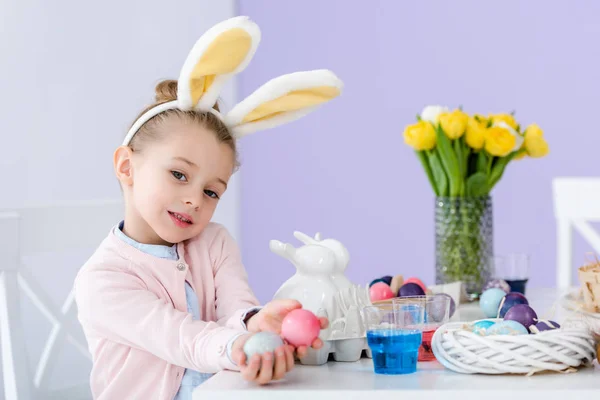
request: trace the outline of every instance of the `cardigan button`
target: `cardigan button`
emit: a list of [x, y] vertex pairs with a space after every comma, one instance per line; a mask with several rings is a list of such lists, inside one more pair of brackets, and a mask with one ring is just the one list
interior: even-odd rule
[[178, 263], [177, 266], [176, 266], [179, 271], [183, 271], [187, 268], [186, 267], [184, 263]]

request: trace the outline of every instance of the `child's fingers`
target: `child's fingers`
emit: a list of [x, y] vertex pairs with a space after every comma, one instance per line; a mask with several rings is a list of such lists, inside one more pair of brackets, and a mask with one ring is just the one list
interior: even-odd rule
[[262, 385], [269, 383], [272, 379], [273, 373], [273, 364], [274, 360], [273, 353], [269, 352], [263, 354], [262, 357], [260, 369], [259, 374], [258, 372], [257, 382]]
[[248, 366], [242, 368], [241, 370], [243, 378], [248, 381], [252, 381], [256, 380], [260, 367], [261, 362], [261, 358], [257, 353], [251, 357], [249, 361]]
[[319, 338], [318, 338], [314, 340], [311, 346], [312, 348], [317, 349], [321, 349], [319, 348], [323, 347], [323, 343], [321, 339]]
[[325, 317], [320, 317], [319, 320], [321, 328], [322, 329], [326, 329], [328, 327], [329, 323], [328, 319]]
[[285, 347], [281, 346], [275, 350], [275, 363], [273, 375], [273, 379], [276, 380], [282, 379], [287, 371], [287, 364], [286, 360]]
[[285, 348], [286, 361], [287, 371], [291, 371], [294, 367], [295, 362], [294, 357], [294, 349], [291, 345], [286, 345]]
[[296, 352], [299, 358], [303, 358], [307, 353], [307, 347], [305, 346], [300, 346], [296, 348]]

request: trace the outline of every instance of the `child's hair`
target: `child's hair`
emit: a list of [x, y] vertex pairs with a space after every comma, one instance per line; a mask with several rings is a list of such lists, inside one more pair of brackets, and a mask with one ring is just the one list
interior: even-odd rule
[[[219, 142], [227, 144], [233, 152], [234, 158], [234, 168], [239, 167], [238, 156], [236, 142], [227, 126], [215, 115], [211, 112], [199, 111], [184, 111], [177, 109], [171, 109], [160, 113], [152, 118], [141, 127], [132, 139], [128, 146], [136, 152], [142, 151], [145, 145], [150, 142], [162, 139], [161, 134], [163, 130], [159, 129], [169, 118], [178, 118], [184, 121], [201, 125], [214, 133]], [[177, 80], [164, 80], [157, 84], [155, 91], [155, 103], [149, 106], [138, 115], [138, 118], [148, 110], [161, 104], [177, 99]], [[218, 103], [213, 108], [219, 112]]]

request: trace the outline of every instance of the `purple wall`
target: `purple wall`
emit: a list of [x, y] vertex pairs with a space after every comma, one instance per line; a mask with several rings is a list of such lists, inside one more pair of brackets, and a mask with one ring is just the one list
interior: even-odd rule
[[[552, 148], [549, 158], [512, 163], [493, 193], [496, 253], [515, 251], [532, 254], [531, 286], [552, 286], [555, 282], [555, 225], [552, 206], [551, 183], [553, 176], [596, 175], [600, 140], [594, 115], [598, 114], [600, 86], [600, 2], [592, 1], [440, 1], [306, 0], [301, 1], [239, 0], [239, 14], [251, 16], [261, 27], [264, 38], [254, 60], [240, 78], [240, 96], [246, 96], [271, 77], [298, 70], [330, 68], [345, 82], [344, 95], [304, 119], [275, 130], [262, 132], [242, 141], [243, 252], [251, 283], [262, 301], [268, 301], [278, 287], [294, 272], [292, 266], [268, 250], [270, 238], [298, 244], [291, 234], [296, 229], [312, 234], [316, 231], [343, 241], [352, 256], [347, 276], [361, 285], [384, 274], [418, 275], [429, 284], [434, 280], [433, 194], [416, 157], [403, 142], [402, 130], [426, 104], [462, 105], [466, 111], [486, 113], [516, 110], [522, 124], [540, 123]], [[575, 247], [575, 263], [581, 263], [588, 248], [578, 241]]]

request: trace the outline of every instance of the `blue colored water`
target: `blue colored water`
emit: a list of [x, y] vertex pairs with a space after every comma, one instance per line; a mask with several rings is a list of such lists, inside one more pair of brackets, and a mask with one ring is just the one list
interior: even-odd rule
[[417, 367], [418, 351], [422, 341], [422, 335], [419, 330], [399, 329], [384, 329], [380, 330], [371, 330], [367, 332], [367, 336], [368, 344], [372, 352], [375, 373], [382, 374], [405, 374], [415, 372]]

